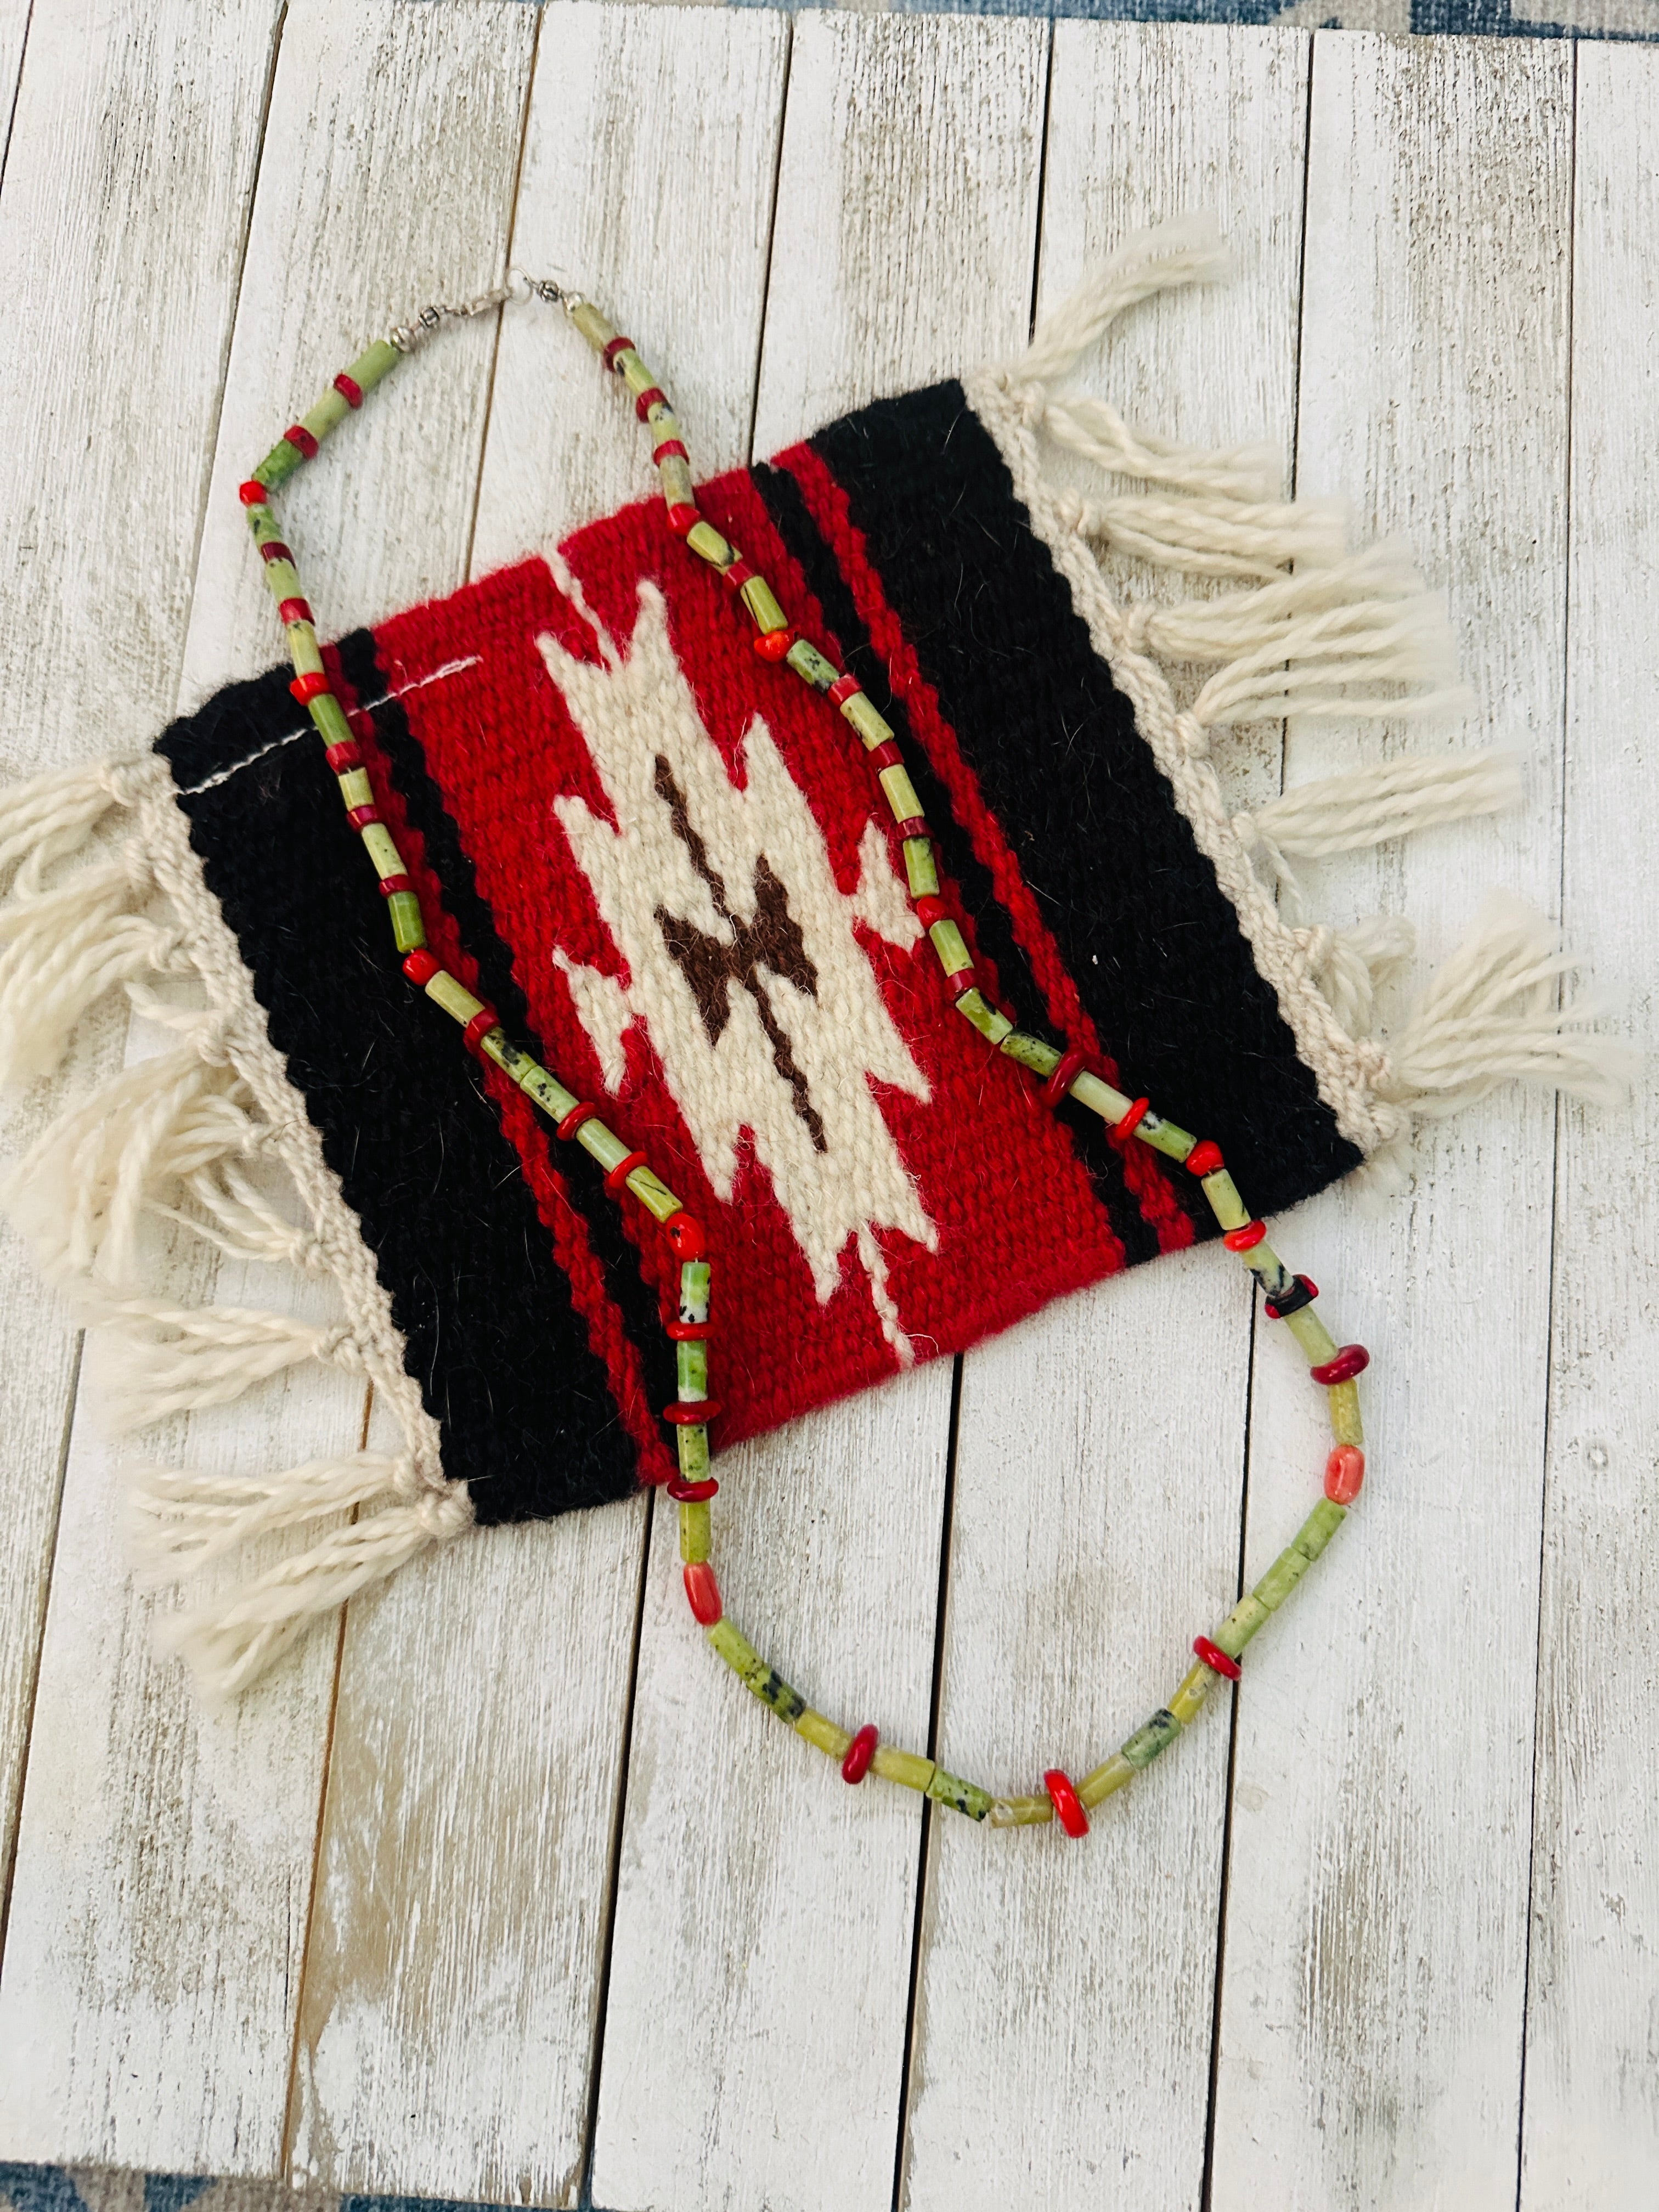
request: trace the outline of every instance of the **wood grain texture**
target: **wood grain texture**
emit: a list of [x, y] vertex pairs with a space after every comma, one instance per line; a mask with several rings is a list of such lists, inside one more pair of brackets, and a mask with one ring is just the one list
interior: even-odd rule
[[[313, 1934], [299, 2042], [292, 2170], [304, 2181], [554, 2203], [574, 2201], [583, 2163], [646, 1515], [642, 1503], [480, 1536], [400, 1583], [348, 1626]], [[623, 309], [663, 301], [665, 266], [693, 269], [720, 304], [687, 295], [672, 359], [687, 389], [717, 388], [728, 366], [739, 375], [713, 427], [727, 459], [745, 430], [758, 331], [786, 31], [779, 20], [702, 12], [645, 15], [574, 5], [544, 13], [514, 231], [514, 259], [539, 272], [559, 268]], [[641, 489], [641, 437], [563, 317], [528, 306], [508, 313], [501, 333], [473, 551], [475, 570], [561, 535], [569, 523]], [[724, 179], [718, 215], [673, 185], [702, 165]], [[718, 82], [735, 93], [723, 136], [702, 88]]]
[[[554, 1], [542, 10], [541, 54], [512, 243], [516, 264], [589, 294], [628, 330], [670, 385], [698, 476], [711, 476], [748, 459], [789, 33], [787, 17], [766, 12], [713, 13], [705, 19]], [[542, 309], [507, 316], [493, 402], [473, 555], [475, 574], [556, 544], [582, 522], [658, 490], [648, 442], [617, 386], [598, 374], [589, 349], [561, 313]]]
[[[1038, 1790], [1047, 1765], [1082, 1776], [1164, 1700], [1188, 1664], [1191, 1635], [1226, 1613], [1237, 1587], [1250, 1334], [1249, 1299], [1235, 1263], [1214, 1249], [1155, 1266], [1057, 1305], [964, 1362], [940, 1727], [944, 1760], [1011, 1794]], [[1226, 1698], [1158, 1770], [1101, 1808], [1082, 1849], [1058, 1831], [982, 1836], [935, 1821], [924, 1915], [904, 2203], [914, 2209], [1036, 2200], [1149, 2209], [1195, 2203], [1202, 2173], [1229, 1731]], [[1304, 36], [1057, 26], [1048, 118], [1038, 315], [1124, 236], [1170, 215], [1211, 206], [1243, 246], [1237, 281], [1153, 304], [1128, 319], [1081, 372], [1137, 426], [1205, 442], [1277, 431], [1288, 459], [1293, 412], [1307, 63]], [[1168, 1347], [1202, 1345], [1202, 1389], [1172, 1393]], [[1152, 579], [1123, 568], [1114, 580], [1144, 592]]]
[[[508, 0], [475, 0], [463, 10], [365, 0], [347, 15], [311, 0], [291, 0], [275, 81], [216, 448], [185, 669], [186, 704], [195, 704], [225, 681], [267, 669], [282, 657], [283, 641], [249, 542], [236, 489], [283, 430], [371, 341], [432, 301], [464, 299], [496, 282], [505, 264], [536, 18]], [[324, 634], [332, 636], [458, 586], [465, 578], [499, 319], [492, 313], [444, 328], [419, 349], [279, 495], [279, 510]]]
[[[1331, 1327], [1376, 1349], [1364, 1396], [1371, 1474], [1359, 1507], [1296, 1604], [1251, 1646], [1240, 1704], [1212, 2172], [1216, 2212], [1268, 2199], [1338, 2208], [1506, 2207], [1515, 2201], [1546, 1367], [1553, 1105], [1510, 1088], [1424, 1139], [1415, 1189], [1371, 1220], [1341, 1191], [1300, 1210], [1282, 1245], [1324, 1288]], [[1309, 875], [1310, 908], [1336, 922], [1383, 907], [1417, 921], [1426, 964], [1448, 951], [1494, 882], [1550, 910], [1558, 890], [1563, 668], [1571, 52], [1547, 44], [1404, 43], [1322, 35], [1316, 42], [1297, 453], [1299, 489], [1351, 495], [1365, 526], [1406, 533], [1449, 606], [1485, 722], [1404, 737], [1335, 724], [1291, 729], [1289, 782], [1382, 753], [1500, 740], [1529, 756], [1528, 805], [1511, 818], [1420, 836]], [[1253, 1389], [1247, 1572], [1258, 1576], [1319, 1493], [1323, 1411], [1285, 1335], [1259, 1328]]]
[[[1659, 1134], [1650, 1070], [1638, 1087], [1634, 1117], [1564, 1109], [1555, 1218], [1551, 1399], [1544, 1535], [1522, 2206], [1528, 2212], [1648, 2205], [1659, 2197], [1659, 2079], [1654, 2063], [1659, 1862], [1653, 1843], [1651, 1747], [1659, 1719], [1651, 1656], [1659, 1640], [1659, 1517], [1654, 1491], [1659, 1234], [1654, 1195]], [[1650, 601], [1659, 545], [1650, 487], [1659, 422], [1659, 278], [1652, 248], [1659, 210], [1659, 55], [1580, 51], [1578, 57], [1564, 919], [1570, 941], [1595, 949], [1597, 979], [1610, 989], [1638, 1045], [1651, 1048], [1659, 939], [1650, 878], [1659, 776], [1650, 736], [1659, 661]]]
[[[206, 1722], [181, 1674], [146, 1656], [149, 1607], [126, 1596], [113, 1463], [82, 1411], [71, 1456], [3, 1984], [4, 2004], [38, 2028], [18, 2093], [19, 2124], [41, 2151], [179, 2169], [278, 2172], [337, 1643], [326, 1632], [222, 1723]], [[502, 249], [534, 22], [505, 7], [458, 20], [385, 6], [336, 33], [321, 10], [291, 9], [275, 85], [214, 478], [185, 659], [185, 690], [194, 696], [276, 658], [280, 649], [233, 490], [279, 428], [366, 338], [364, 298], [392, 268], [426, 258], [407, 282], [452, 277], [452, 236], [495, 179]], [[338, 575], [351, 562], [301, 557], [323, 607], [345, 601], [348, 620], [461, 578], [492, 349], [485, 330], [470, 331], [430, 365], [426, 454], [451, 457], [464, 492], [459, 506], [391, 440], [392, 408], [331, 480], [334, 512], [308, 521], [303, 487], [292, 501], [296, 540], [360, 547], [354, 593]], [[341, 1376], [300, 1370], [252, 1407], [183, 1425], [157, 1445], [163, 1457], [239, 1470], [279, 1467], [355, 1444], [363, 1430], [363, 1389]], [[231, 1266], [217, 1271], [186, 1249], [164, 1278], [189, 1303], [216, 1297], [334, 1317], [327, 1294]], [[447, 155], [440, 187], [410, 198], [389, 190], [435, 125], [468, 131], [472, 166]], [[387, 554], [377, 520], [412, 475], [416, 527]], [[333, 314], [319, 295], [314, 260], [337, 275]], [[142, 2071], [125, 2063], [133, 2036], [146, 2055]], [[320, 138], [328, 163], [305, 161]]]
[[[71, 6], [37, 10], [14, 112], [0, 217], [0, 276], [10, 306], [0, 338], [0, 403], [9, 430], [0, 460], [0, 562], [9, 581], [0, 615], [4, 772], [13, 776], [142, 742], [168, 716], [176, 695], [210, 447], [238, 281], [277, 9], [237, 2], [195, 9]], [[100, 2109], [97, 2023], [75, 2018], [87, 1984], [52, 1943], [74, 1951], [94, 1939], [54, 1840], [51, 1764], [92, 1739], [76, 1789], [81, 1814], [96, 1820], [99, 1745], [115, 1720], [105, 1699], [64, 1713], [43, 1690], [34, 1734], [40, 1786], [33, 1835], [13, 1877], [0, 2031], [31, 2063], [0, 2079], [0, 2154], [111, 2154], [125, 2120]], [[43, 1293], [26, 1257], [9, 1237], [0, 1257], [0, 1419], [8, 1441], [0, 1483], [0, 1880], [10, 1867], [68, 1426], [76, 1343], [62, 1309]], [[60, 1609], [107, 1608], [104, 1626], [119, 1634], [129, 1611], [118, 1579], [92, 1561], [82, 1589], [67, 1580]], [[45, 1085], [8, 1118], [6, 1149], [27, 1143], [64, 1097]], [[110, 1069], [120, 1056], [122, 1024], [97, 1024], [79, 1079]], [[55, 2031], [76, 2037], [89, 2070], [72, 2085], [70, 2054]], [[42, 1970], [51, 2012], [40, 2020], [28, 1992]], [[65, 1515], [69, 1547], [80, 1505]]]
[[[846, 1790], [829, 1761], [785, 1729], [720, 1668], [688, 1616], [679, 1583], [675, 1515], [660, 1510], [653, 1520], [592, 2187], [607, 2206], [886, 2208], [892, 2196], [919, 1854], [920, 1802], [886, 1787]], [[1024, 329], [1034, 249], [1047, 30], [1035, 24], [956, 24], [808, 15], [795, 26], [757, 416], [756, 451], [773, 451], [840, 410], [1008, 348]], [[927, 1743], [951, 1389], [949, 1365], [939, 1362], [722, 1460], [717, 1556], [728, 1611], [805, 1698], [851, 1728], [874, 1720], [884, 1741], [919, 1748]]]

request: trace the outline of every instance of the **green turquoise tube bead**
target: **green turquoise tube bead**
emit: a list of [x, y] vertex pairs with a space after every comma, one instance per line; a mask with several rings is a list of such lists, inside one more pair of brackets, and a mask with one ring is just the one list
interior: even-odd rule
[[345, 374], [366, 394], [375, 387], [404, 358], [399, 350], [386, 339], [378, 339], [346, 368]]
[[1184, 1161], [1195, 1146], [1196, 1139], [1190, 1133], [1149, 1111], [1143, 1117], [1134, 1133], [1138, 1140], [1164, 1155], [1178, 1161]]
[[806, 1703], [755, 1650], [728, 1620], [722, 1620], [706, 1631], [708, 1642], [757, 1698], [792, 1725], [807, 1711]]
[[345, 396], [331, 386], [300, 420], [302, 427], [320, 443], [352, 411]]
[[1270, 1612], [1277, 1610], [1315, 1560], [1318, 1559], [1346, 1516], [1346, 1508], [1322, 1497], [1291, 1543], [1255, 1587], [1254, 1596]]
[[397, 950], [401, 953], [423, 948], [427, 941], [418, 897], [411, 891], [399, 891], [389, 895], [386, 903]]
[[562, 1121], [580, 1103], [577, 1097], [530, 1055], [521, 1055], [523, 1066], [512, 1071], [521, 1090], [554, 1121]]
[[1270, 1617], [1269, 1610], [1254, 1593], [1247, 1593], [1238, 1602], [1227, 1618], [1213, 1632], [1211, 1639], [1229, 1657], [1238, 1658], [1253, 1636]]
[[1077, 1795], [1085, 1809], [1091, 1809], [1110, 1795], [1126, 1786], [1133, 1779], [1137, 1769], [1120, 1752], [1114, 1753], [1077, 1784]]
[[797, 638], [787, 656], [787, 665], [803, 679], [817, 690], [824, 690], [837, 679], [840, 671], [818, 649], [805, 639]]
[[990, 1813], [994, 1800], [990, 1793], [936, 1766], [925, 1791], [928, 1797], [976, 1821], [983, 1821]]
[[711, 1463], [707, 1425], [698, 1424], [676, 1425], [676, 1443], [678, 1470], [681, 1480], [688, 1485], [708, 1479]]
[[878, 711], [862, 690], [852, 694], [843, 702], [840, 711], [869, 750], [890, 740], [895, 736], [891, 726]]
[[916, 837], [905, 840], [902, 848], [908, 890], [913, 897], [939, 895], [939, 880], [932, 839], [926, 837]]
[[1115, 1126], [1129, 1110], [1133, 1101], [1089, 1069], [1079, 1073], [1071, 1087], [1070, 1096], [1091, 1110], [1110, 1126]]
[[707, 1501], [681, 1503], [679, 1509], [679, 1547], [681, 1559], [684, 1564], [705, 1564], [711, 1556], [712, 1537], [710, 1507]]
[[1000, 1828], [1030, 1825], [1039, 1825], [1052, 1821], [1054, 1815], [1053, 1802], [1045, 1795], [1042, 1796], [1023, 1796], [994, 1801], [989, 1817], [990, 1826]]
[[957, 1011], [994, 1044], [1000, 1044], [1013, 1027], [1007, 1016], [988, 1004], [976, 988], [970, 988], [954, 1001]]
[[712, 1270], [710, 1262], [704, 1259], [683, 1261], [680, 1272], [678, 1319], [689, 1324], [707, 1322], [709, 1316]]
[[1121, 1746], [1120, 1754], [1132, 1769], [1139, 1771], [1151, 1764], [1181, 1733], [1181, 1724], [1167, 1708], [1161, 1708]]
[[277, 489], [298, 470], [303, 458], [296, 446], [284, 437], [274, 446], [252, 472], [253, 479], [262, 483], [269, 489]]
[[648, 1167], [642, 1166], [632, 1171], [626, 1180], [626, 1188], [659, 1222], [665, 1222], [681, 1209], [681, 1200]]
[[1045, 1041], [1015, 1028], [1000, 1042], [1000, 1048], [1004, 1055], [1046, 1079], [1059, 1065], [1063, 1055], [1057, 1048]]
[[567, 310], [570, 321], [597, 354], [601, 354], [618, 334], [614, 327], [597, 307], [586, 300], [574, 300], [568, 303]]
[[702, 1340], [681, 1340], [675, 1345], [678, 1395], [682, 1402], [706, 1399], [708, 1393], [708, 1369], [707, 1342]]
[[307, 710], [315, 727], [325, 744], [331, 747], [351, 740], [352, 733], [344, 712], [337, 696], [331, 692], [319, 694], [307, 702]]

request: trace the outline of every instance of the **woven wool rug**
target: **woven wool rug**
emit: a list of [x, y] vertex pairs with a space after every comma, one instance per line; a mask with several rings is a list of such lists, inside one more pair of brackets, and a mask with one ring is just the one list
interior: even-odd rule
[[[775, 459], [703, 487], [704, 513], [771, 578], [804, 635], [856, 676], [898, 735], [986, 995], [1223, 1149], [1255, 1206], [1271, 1216], [1359, 1168], [1400, 1178], [1415, 1116], [1450, 1112], [1513, 1075], [1610, 1097], [1609, 1054], [1557, 988], [1565, 963], [1543, 922], [1499, 898], [1385, 1041], [1372, 1036], [1376, 986], [1410, 947], [1398, 916], [1342, 933], [1292, 916], [1289, 865], [1511, 803], [1515, 763], [1455, 750], [1379, 758], [1243, 812], [1226, 795], [1226, 732], [1286, 714], [1462, 709], [1446, 617], [1398, 544], [1347, 550], [1338, 509], [1279, 497], [1274, 460], [1255, 447], [1201, 451], [1135, 432], [1071, 376], [1119, 314], [1224, 264], [1211, 228], [1185, 223], [1128, 243], [1005, 366], [866, 407]], [[148, 1471], [133, 1487], [142, 1558], [153, 1573], [212, 1585], [164, 1624], [213, 1693], [234, 1692], [341, 1599], [465, 1529], [589, 1507], [670, 1478], [677, 1271], [660, 1237], [408, 982], [315, 733], [282, 671], [226, 690], [143, 755], [19, 786], [0, 801], [0, 863], [17, 870], [1, 920], [0, 1056], [15, 1073], [48, 1070], [95, 1001], [125, 986], [164, 1040], [46, 1132], [12, 1179], [12, 1210], [53, 1277], [110, 1335], [104, 1397], [117, 1423], [141, 1430], [313, 1360], [368, 1376], [403, 1439], [393, 1454], [355, 1449], [228, 1484], [189, 1468]], [[1193, 1177], [1070, 1101], [1051, 1112], [1030, 1073], [952, 1012], [861, 749], [825, 699], [751, 652], [746, 619], [650, 502], [588, 524], [557, 551], [337, 641], [329, 665], [441, 960], [659, 1172], [706, 1227], [718, 1285], [722, 1446], [972, 1343], [1062, 1295], [1216, 1233]], [[146, 1224], [158, 1215], [234, 1254], [331, 1280], [341, 1319], [179, 1304], [171, 1279], [146, 1279]], [[1140, 592], [1108, 571], [1133, 555]]]

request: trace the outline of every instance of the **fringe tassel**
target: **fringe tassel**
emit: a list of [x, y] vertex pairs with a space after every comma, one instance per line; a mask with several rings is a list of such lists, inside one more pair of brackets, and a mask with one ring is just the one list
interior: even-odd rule
[[1562, 981], [1582, 966], [1577, 957], [1559, 949], [1558, 932], [1513, 896], [1490, 894], [1469, 936], [1434, 975], [1403, 1029], [1388, 1042], [1388, 1069], [1377, 1085], [1381, 1096], [1420, 1116], [1444, 1117], [1477, 1101], [1506, 1081], [1518, 1079], [1606, 1106], [1626, 1097], [1636, 1055], [1620, 1039], [1588, 1032], [1587, 1025], [1605, 1015], [1606, 1004], [1591, 997], [1564, 998]]
[[[146, 1469], [133, 1481], [129, 1504], [130, 1536], [142, 1579], [151, 1587], [185, 1583], [274, 1534], [300, 1527], [323, 1530], [304, 1550], [161, 1621], [159, 1640], [188, 1661], [204, 1691], [215, 1703], [231, 1698], [270, 1666], [315, 1619], [389, 1576], [422, 1552], [464, 1531], [473, 1517], [464, 1490], [423, 1486], [409, 1460], [359, 1452], [337, 1459], [314, 1461], [264, 1480], [219, 1477], [186, 1470]], [[338, 1516], [379, 1504], [380, 1509], [347, 1526], [325, 1527]]]
[[1232, 829], [1247, 849], [1265, 848], [1276, 865], [1283, 857], [1322, 857], [1370, 846], [1434, 825], [1493, 813], [1518, 804], [1522, 793], [1519, 756], [1509, 751], [1485, 751], [1439, 757], [1408, 757], [1291, 787], [1252, 812], [1232, 817]]
[[[1257, 810], [1228, 817], [1208, 756], [1211, 729], [1304, 714], [1381, 718], [1468, 710], [1447, 613], [1397, 542], [1347, 552], [1340, 509], [1328, 501], [1281, 500], [1276, 455], [1258, 445], [1200, 448], [1132, 429], [1113, 406], [1066, 383], [1118, 315], [1155, 294], [1222, 275], [1226, 258], [1214, 222], [1189, 216], [1131, 239], [1038, 326], [1026, 355], [981, 380], [980, 404], [1101, 649], [1111, 657], [1186, 814], [1222, 871], [1263, 972], [1279, 991], [1304, 1057], [1389, 1172], [1401, 1164], [1411, 1115], [1449, 1114], [1516, 1077], [1601, 1103], [1620, 1097], [1632, 1062], [1625, 1048], [1586, 1029], [1600, 1010], [1589, 999], [1561, 1001], [1561, 981], [1576, 967], [1546, 925], [1510, 898], [1493, 898], [1384, 1052], [1371, 1043], [1357, 1054], [1337, 1040], [1370, 1037], [1379, 985], [1411, 956], [1413, 933], [1403, 921], [1382, 916], [1345, 931], [1290, 925], [1249, 871], [1249, 858], [1264, 859], [1294, 905], [1300, 900], [1289, 859], [1328, 855], [1510, 805], [1520, 798], [1519, 763], [1503, 752], [1387, 761], [1293, 788]], [[1066, 536], [1237, 588], [1182, 604], [1117, 604]], [[1095, 495], [1048, 485], [1038, 443], [1043, 438], [1121, 482]], [[1194, 665], [1213, 669], [1185, 712], [1177, 709], [1168, 672]]]
[[1119, 314], [1156, 293], [1222, 274], [1227, 260], [1213, 221], [1188, 217], [1131, 240], [1039, 325], [1027, 354], [1000, 377], [1030, 427], [1108, 474], [1158, 489], [1095, 501], [1073, 493], [1059, 502], [1069, 526], [1139, 556], [1194, 574], [1255, 583], [1257, 588], [1172, 608], [1144, 603], [1129, 610], [1127, 646], [1172, 663], [1221, 664], [1190, 709], [1200, 728], [1303, 714], [1384, 715], [1468, 710], [1471, 695], [1456, 683], [1453, 641], [1443, 605], [1426, 590], [1405, 549], [1389, 543], [1346, 555], [1340, 510], [1328, 501], [1279, 501], [1278, 456], [1260, 444], [1202, 449], [1133, 430], [1106, 400], [1059, 386]]
[[[155, 1218], [183, 1227], [233, 1256], [325, 1275], [339, 1235], [320, 1182], [307, 1198], [297, 1169], [289, 1176], [302, 1220], [289, 1218], [263, 1186], [285, 1167], [276, 1130], [230, 1054], [231, 1015], [158, 997], [154, 984], [195, 973], [198, 957], [242, 975], [234, 943], [199, 956], [192, 948], [222, 923], [204, 893], [187, 914], [193, 864], [160, 763], [75, 769], [0, 793], [0, 872], [15, 872], [0, 912], [0, 1077], [18, 1080], [52, 1073], [82, 1016], [116, 988], [169, 1039], [165, 1049], [129, 1065], [52, 1123], [4, 1179], [0, 1193], [52, 1279], [111, 1340], [100, 1368], [103, 1410], [113, 1425], [129, 1430], [228, 1402], [306, 1361], [372, 1372], [383, 1392], [409, 1398], [401, 1370], [383, 1343], [374, 1367], [351, 1321], [323, 1324], [240, 1305], [190, 1308], [143, 1290], [144, 1226]], [[472, 1521], [466, 1489], [443, 1482], [435, 1437], [417, 1402], [402, 1407], [410, 1451], [396, 1460], [362, 1452], [253, 1479], [151, 1468], [133, 1486], [131, 1522], [147, 1580], [183, 1582], [283, 1534], [304, 1530], [305, 1547], [163, 1622], [160, 1638], [187, 1658], [212, 1696], [231, 1697], [266, 1668], [312, 1621]], [[149, 845], [172, 852], [174, 897], [163, 893]]]

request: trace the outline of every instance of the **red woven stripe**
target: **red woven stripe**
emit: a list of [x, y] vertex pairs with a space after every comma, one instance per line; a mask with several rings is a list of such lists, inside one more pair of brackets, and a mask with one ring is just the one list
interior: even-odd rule
[[[678, 1462], [665, 1443], [650, 1400], [639, 1354], [605, 1285], [603, 1266], [592, 1248], [586, 1220], [550, 1158], [546, 1137], [548, 1125], [518, 1086], [493, 1062], [483, 1061], [484, 1084], [519, 1157], [557, 1262], [569, 1282], [572, 1302], [586, 1328], [590, 1346], [603, 1364], [623, 1425], [639, 1452], [642, 1482], [659, 1486], [674, 1477]], [[389, 775], [370, 716], [362, 714], [331, 647], [324, 649], [333, 684], [348, 713], [358, 715], [363, 752], [386, 820], [418, 893], [433, 950], [446, 968], [475, 993], [478, 983], [477, 964], [465, 949], [419, 834], [409, 822], [398, 790]]]
[[[884, 590], [842, 491], [817, 453], [804, 444], [777, 458], [796, 479], [815, 526], [831, 550], [877, 650], [884, 655], [892, 690], [904, 702], [912, 730], [950, 795], [953, 811], [988, 873], [1026, 953], [1054, 1029], [1077, 1042], [1109, 1083], [1117, 1085], [1118, 1071], [1098, 1037], [1000, 826], [984, 798]], [[1147, 1148], [1137, 1145], [1122, 1154], [1124, 1179], [1163, 1251], [1183, 1249], [1194, 1241], [1194, 1226]]]

